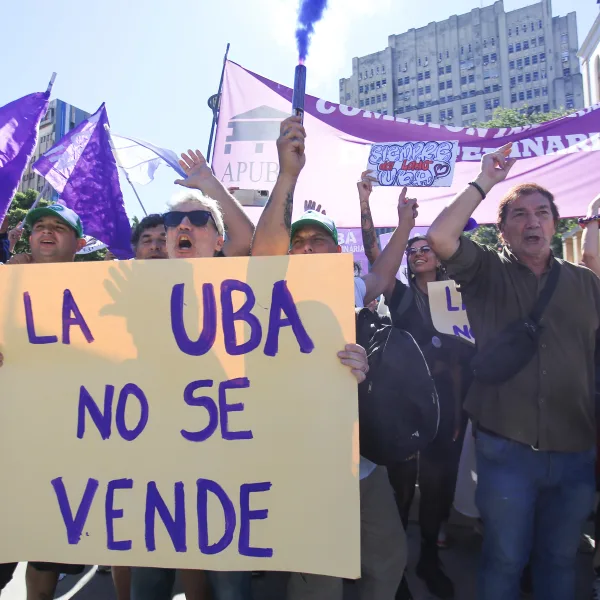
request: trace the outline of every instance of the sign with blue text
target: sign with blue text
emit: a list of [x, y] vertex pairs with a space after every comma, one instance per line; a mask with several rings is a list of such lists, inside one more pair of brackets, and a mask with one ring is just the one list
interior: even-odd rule
[[353, 265], [350, 254], [317, 256], [110, 262], [9, 266], [0, 268], [0, 349], [5, 359], [0, 371], [2, 398], [0, 405], [0, 475], [4, 486], [0, 498], [0, 562], [35, 561], [224, 570], [286, 570], [353, 578], [360, 576], [357, 385], [350, 371], [340, 363], [336, 353], [354, 339]]

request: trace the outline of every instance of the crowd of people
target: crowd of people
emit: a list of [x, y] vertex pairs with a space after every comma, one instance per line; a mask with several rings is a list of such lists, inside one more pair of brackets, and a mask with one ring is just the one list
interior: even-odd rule
[[[594, 510], [596, 442], [596, 346], [600, 320], [599, 198], [590, 204], [584, 231], [583, 265], [574, 265], [553, 256], [550, 245], [559, 216], [552, 192], [534, 183], [519, 183], [500, 201], [497, 225], [503, 242], [501, 251], [481, 246], [462, 234], [472, 214], [511, 170], [510, 144], [482, 157], [480, 174], [440, 214], [424, 236], [411, 237], [419, 205], [403, 188], [398, 200], [398, 225], [385, 248], [380, 252], [370, 210], [373, 177], [366, 171], [358, 183], [363, 239], [370, 272], [355, 278], [355, 307], [371, 306], [381, 296], [394, 326], [410, 333], [420, 347], [436, 386], [441, 412], [435, 441], [416, 455], [387, 468], [360, 457], [361, 578], [355, 583], [360, 600], [409, 600], [412, 596], [405, 574], [408, 553], [405, 531], [418, 482], [421, 544], [416, 573], [438, 599], [454, 598], [453, 578], [440, 561], [439, 549], [445, 545], [444, 528], [453, 504], [461, 451], [474, 443], [477, 469], [476, 505], [482, 522], [483, 541], [477, 598], [481, 600], [517, 600], [523, 573], [529, 568], [534, 597], [540, 600], [575, 599], [575, 563], [582, 527]], [[292, 222], [295, 187], [305, 163], [305, 129], [297, 116], [281, 123], [278, 178], [256, 229], [232, 194], [216, 178], [199, 151], [183, 154], [181, 164], [188, 178], [175, 182], [187, 188], [174, 199], [166, 213], [146, 216], [133, 230], [132, 245], [136, 260], [341, 253], [335, 222], [317, 210], [309, 210]], [[59, 204], [30, 210], [23, 230], [0, 227], [0, 263], [13, 264], [71, 262], [84, 243], [81, 221], [73, 211]], [[427, 283], [452, 278], [459, 286], [478, 346], [435, 331], [429, 304]], [[171, 598], [176, 572], [171, 568], [112, 567], [117, 600], [165, 600]], [[181, 574], [186, 599], [251, 600], [251, 573], [185, 570]], [[343, 579], [304, 573], [291, 573], [286, 596], [289, 600], [343, 600]], [[85, 566], [32, 562], [26, 567], [27, 600], [53, 599], [60, 574], [80, 574]], [[350, 343], [337, 354], [360, 384], [367, 377], [369, 366], [366, 350]], [[16, 564], [0, 564], [0, 590], [11, 580]], [[24, 231], [29, 240], [30, 252], [11, 254]], [[407, 283], [396, 279], [404, 254], [407, 258]], [[600, 537], [600, 514], [597, 510], [596, 539]], [[491, 363], [494, 377], [484, 374]], [[593, 563], [600, 570], [600, 552]], [[11, 348], [0, 348], [7, 357]]]

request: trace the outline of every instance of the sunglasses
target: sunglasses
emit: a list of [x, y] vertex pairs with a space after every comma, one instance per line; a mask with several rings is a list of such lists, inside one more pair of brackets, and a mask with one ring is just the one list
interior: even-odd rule
[[412, 247], [407, 249], [405, 253], [406, 253], [407, 258], [408, 257], [415, 255], [419, 253], [423, 254], [427, 254], [432, 251], [430, 246], [424, 245], [424, 246], [417, 248]]
[[173, 228], [179, 226], [183, 220], [187, 217], [192, 224], [197, 227], [203, 227], [212, 219], [214, 224], [214, 218], [211, 212], [207, 210], [195, 210], [190, 212], [176, 211], [169, 211], [163, 215], [164, 223], [166, 228]]

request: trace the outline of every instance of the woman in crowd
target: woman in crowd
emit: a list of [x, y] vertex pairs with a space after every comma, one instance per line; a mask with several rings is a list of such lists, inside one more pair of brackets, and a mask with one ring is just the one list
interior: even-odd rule
[[[391, 281], [385, 295], [394, 326], [409, 332], [422, 350], [435, 382], [440, 404], [440, 421], [436, 439], [418, 456], [387, 469], [395, 493], [399, 512], [406, 528], [417, 481], [420, 489], [419, 522], [421, 530], [421, 553], [416, 572], [426, 584], [430, 592], [440, 598], [451, 598], [455, 595], [453, 583], [444, 571], [438, 556], [438, 540], [443, 522], [448, 518], [453, 499], [458, 466], [466, 421], [463, 415], [462, 404], [468, 385], [467, 365], [473, 352], [472, 346], [456, 337], [438, 333], [433, 326], [429, 305], [428, 283], [446, 279], [440, 263], [423, 235], [409, 239], [406, 250], [408, 284], [396, 279]], [[368, 259], [372, 263], [379, 253], [371, 216], [369, 202], [372, 178], [365, 171], [358, 185], [361, 207], [364, 248]], [[411, 596], [405, 578], [397, 594], [397, 600], [408, 600]]]

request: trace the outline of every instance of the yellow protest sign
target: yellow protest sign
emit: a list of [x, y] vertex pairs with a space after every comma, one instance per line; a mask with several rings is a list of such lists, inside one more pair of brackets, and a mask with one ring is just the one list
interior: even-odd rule
[[107, 262], [45, 265], [6, 266], [0, 269], [0, 350], [6, 357], [1, 372], [0, 428], [2, 493], [0, 497], [0, 562], [31, 560], [84, 564], [134, 565], [221, 570], [287, 570], [354, 578], [360, 575], [357, 397], [357, 384], [349, 369], [341, 365], [335, 354], [354, 338], [353, 269], [350, 254], [289, 257]]
[[474, 345], [475, 341], [468, 319], [466, 309], [462, 301], [462, 296], [456, 287], [456, 283], [452, 280], [432, 282], [428, 283], [428, 293], [431, 315], [434, 328], [439, 332], [444, 334], [453, 335], [470, 342]]

